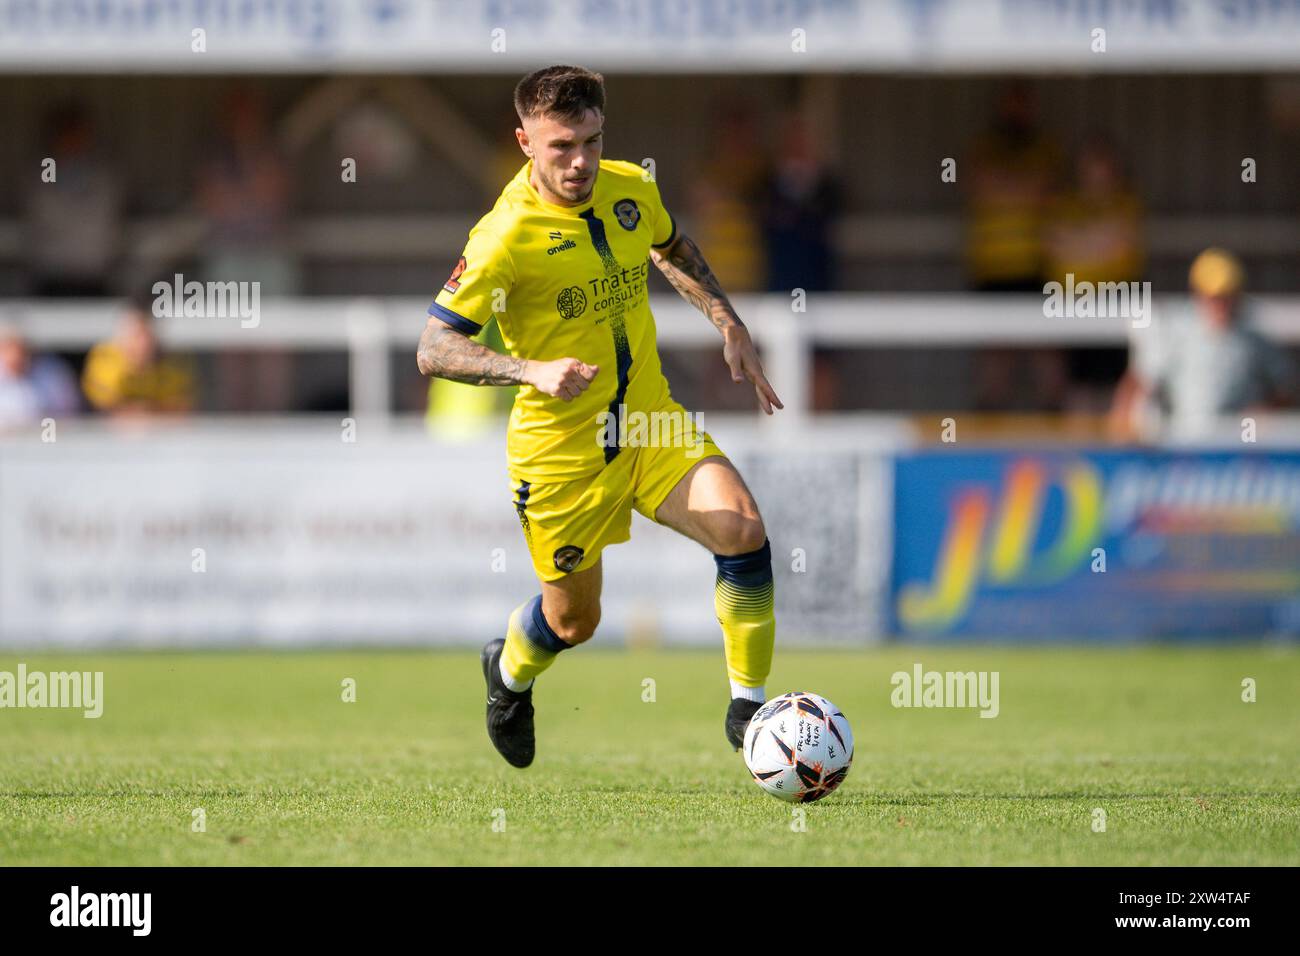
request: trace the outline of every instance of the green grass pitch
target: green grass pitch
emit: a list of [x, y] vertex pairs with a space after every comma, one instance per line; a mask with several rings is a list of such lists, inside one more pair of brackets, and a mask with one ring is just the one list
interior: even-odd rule
[[[769, 691], [811, 690], [833, 699], [851, 719], [857, 758], [843, 788], [807, 808], [802, 830], [791, 807], [761, 793], [722, 737], [725, 685], [720, 652], [611, 651], [592, 646], [564, 655], [537, 684], [539, 759], [527, 771], [512, 770], [492, 750], [483, 730], [483, 689], [476, 654], [463, 651], [140, 653], [92, 656], [0, 655], [0, 670], [103, 670], [106, 710], [98, 721], [58, 710], [0, 710], [0, 865], [451, 864], [974, 864], [1187, 865], [1300, 864], [1300, 653], [1289, 647], [1251, 645], [1222, 648], [906, 648], [818, 652], [779, 650]], [[984, 720], [971, 710], [894, 709], [889, 677], [917, 661], [928, 669], [1000, 671], [1001, 714]], [[1257, 680], [1258, 701], [1240, 699], [1244, 677]], [[356, 680], [357, 702], [341, 700], [344, 678]], [[1105, 832], [1093, 832], [1095, 809], [1105, 811]], [[645, 679], [654, 680], [655, 701], [643, 701]], [[205, 811], [205, 832], [192, 828], [196, 809]]]

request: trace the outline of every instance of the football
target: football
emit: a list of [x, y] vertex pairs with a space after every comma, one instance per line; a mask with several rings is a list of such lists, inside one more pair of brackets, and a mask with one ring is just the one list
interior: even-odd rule
[[835, 790], [847, 775], [853, 759], [853, 737], [848, 720], [834, 704], [819, 695], [803, 692], [791, 692], [768, 701], [755, 713], [746, 730], [743, 749], [744, 759], [756, 783], [769, 794], [789, 802], [810, 802], [818, 800]]

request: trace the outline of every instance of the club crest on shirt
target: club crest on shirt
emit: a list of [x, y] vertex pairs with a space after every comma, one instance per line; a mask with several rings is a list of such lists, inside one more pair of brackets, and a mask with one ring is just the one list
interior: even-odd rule
[[461, 256], [449, 277], [444, 284], [443, 289], [448, 292], [454, 294], [458, 289], [460, 285], [459, 278], [466, 269], [466, 260], [464, 256]]
[[639, 223], [640, 215], [639, 209], [635, 201], [630, 198], [625, 198], [616, 202], [613, 206], [613, 212], [618, 222], [625, 230], [634, 231]]
[[555, 550], [553, 558], [556, 568], [565, 573], [570, 573], [576, 569], [581, 562], [585, 552], [583, 548], [571, 545], [566, 545]]

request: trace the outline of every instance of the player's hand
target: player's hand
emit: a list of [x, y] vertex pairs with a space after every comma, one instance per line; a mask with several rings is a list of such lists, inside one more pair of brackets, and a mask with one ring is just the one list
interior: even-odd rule
[[730, 369], [733, 381], [739, 383], [747, 380], [753, 384], [760, 406], [766, 414], [773, 415], [773, 406], [783, 410], [783, 405], [767, 380], [760, 360], [747, 328], [743, 326], [732, 326], [724, 330], [724, 358]]
[[590, 365], [574, 358], [563, 358], [551, 361], [530, 361], [526, 382], [545, 394], [570, 402], [586, 390], [599, 372], [599, 366]]

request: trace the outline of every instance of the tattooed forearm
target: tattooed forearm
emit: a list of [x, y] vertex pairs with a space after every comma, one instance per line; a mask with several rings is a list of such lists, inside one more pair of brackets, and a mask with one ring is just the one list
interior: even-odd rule
[[523, 383], [527, 360], [508, 355], [504, 355], [473, 341], [464, 335], [434, 320], [430, 320], [421, 337], [417, 352], [417, 363], [421, 374], [477, 385], [509, 385]]
[[670, 248], [667, 256], [656, 250], [651, 251], [652, 260], [682, 297], [706, 315], [719, 330], [744, 326], [698, 247], [690, 237], [683, 234]]

